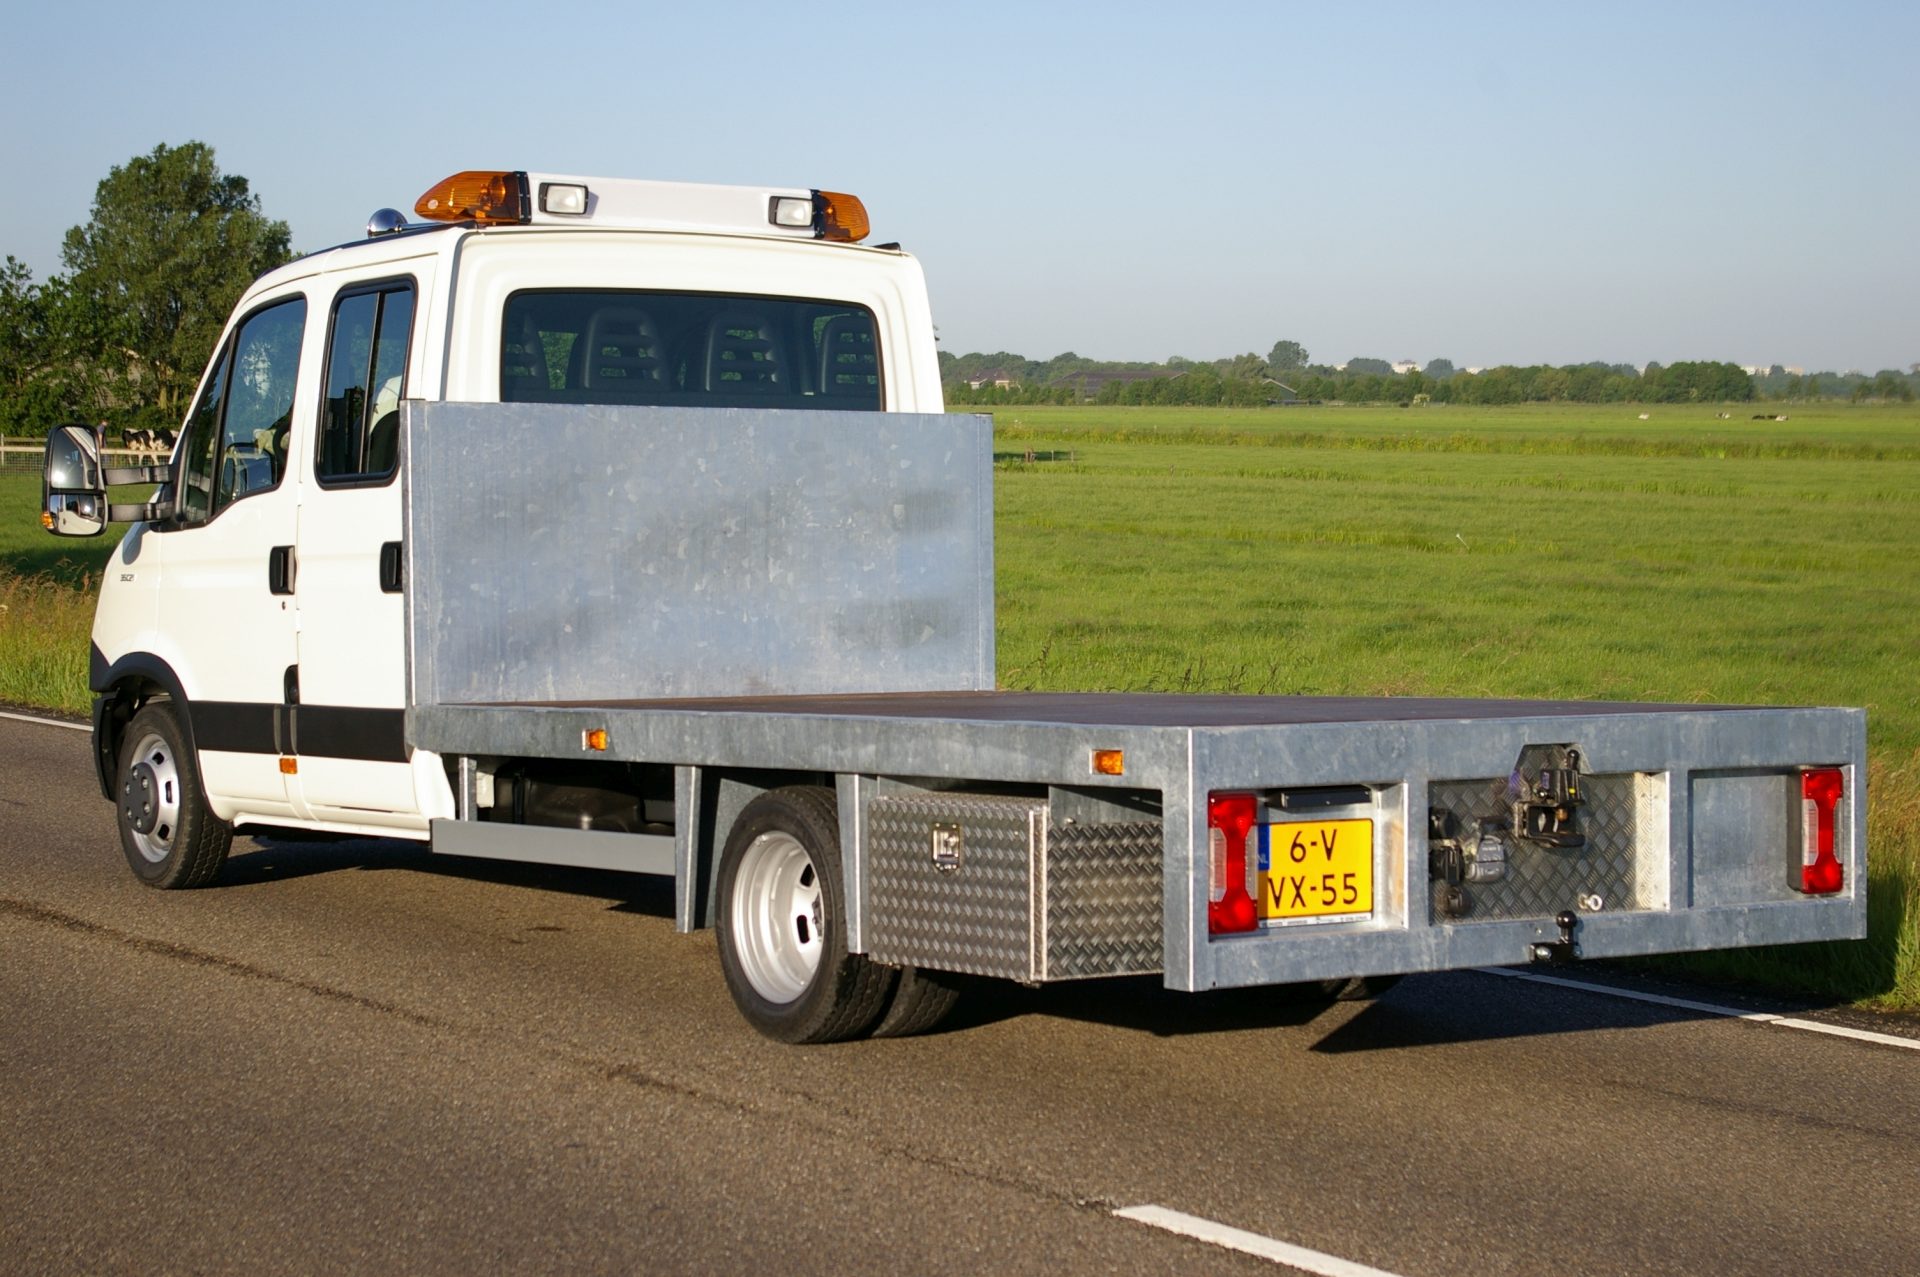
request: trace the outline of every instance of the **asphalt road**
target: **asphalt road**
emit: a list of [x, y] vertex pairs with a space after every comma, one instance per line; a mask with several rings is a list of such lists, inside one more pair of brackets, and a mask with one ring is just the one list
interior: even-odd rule
[[1378, 1003], [1322, 1009], [1265, 995], [1189, 998], [1140, 981], [1039, 990], [983, 986], [944, 1032], [920, 1038], [797, 1050], [763, 1041], [737, 1018], [721, 984], [711, 935], [673, 935], [667, 886], [645, 879], [438, 859], [404, 843], [239, 843], [217, 888], [165, 894], [140, 887], [125, 868], [79, 732], [0, 720], [0, 1269], [8, 1273], [166, 1271], [1276, 1272], [1275, 1265], [1113, 1216], [1114, 1209], [1153, 1203], [1394, 1273], [1908, 1273], [1920, 1265], [1920, 1053], [1471, 973], [1409, 979]]

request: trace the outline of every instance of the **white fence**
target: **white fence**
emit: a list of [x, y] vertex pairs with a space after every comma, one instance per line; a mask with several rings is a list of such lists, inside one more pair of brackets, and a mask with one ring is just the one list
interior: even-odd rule
[[[30, 470], [37, 473], [42, 468], [46, 441], [35, 438], [0, 438], [0, 471]], [[122, 448], [108, 448], [103, 451], [108, 465], [126, 466], [165, 463], [172, 449], [156, 452], [143, 452]]]

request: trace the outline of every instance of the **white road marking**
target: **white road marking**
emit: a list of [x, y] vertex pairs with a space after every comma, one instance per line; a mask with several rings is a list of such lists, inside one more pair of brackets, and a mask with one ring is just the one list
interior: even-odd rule
[[1239, 1252], [1263, 1258], [1323, 1277], [1397, 1277], [1383, 1270], [1279, 1241], [1262, 1235], [1156, 1205], [1143, 1205], [1115, 1210], [1113, 1215]]
[[1478, 973], [1562, 987], [1729, 1018], [1840, 1037], [1910, 1050], [1920, 1050], [1920, 1040], [1770, 1013], [1745, 1011], [1731, 1007], [1542, 974], [1497, 968], [1475, 968]]
[[8, 712], [0, 710], [0, 718], [82, 731], [91, 731], [91, 727], [86, 724], [71, 723], [59, 720]]

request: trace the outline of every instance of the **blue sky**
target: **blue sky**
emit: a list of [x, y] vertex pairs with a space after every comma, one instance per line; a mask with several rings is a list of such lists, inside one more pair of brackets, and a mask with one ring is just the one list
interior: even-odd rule
[[1473, 364], [1707, 358], [1871, 371], [1920, 358], [1920, 4], [1411, 5], [1162, 4], [920, 6], [784, 4], [471, 4], [433, 9], [396, 2], [383, 5], [177, 3], [47, 7], [9, 17], [0, 153], [12, 191], [0, 208], [0, 247], [45, 277], [109, 168], [162, 142], [207, 141], [307, 250], [356, 236], [375, 206], [407, 207], [435, 179], [467, 167], [848, 189], [868, 203], [878, 240], [899, 239], [925, 262], [944, 347], [1115, 358], [1216, 357], [1295, 338], [1329, 363], [1360, 355]]

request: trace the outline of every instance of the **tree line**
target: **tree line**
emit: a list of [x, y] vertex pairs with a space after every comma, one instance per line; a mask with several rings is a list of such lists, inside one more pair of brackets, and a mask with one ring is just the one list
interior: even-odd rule
[[1300, 343], [1283, 339], [1264, 360], [1254, 352], [1205, 362], [1174, 356], [1163, 362], [1098, 362], [1070, 352], [1040, 363], [1009, 352], [940, 355], [947, 400], [958, 405], [1030, 404], [1092, 402], [1126, 405], [1256, 406], [1285, 402], [1517, 404], [1534, 402], [1737, 403], [1749, 401], [1835, 399], [1912, 401], [1920, 390], [1920, 364], [1907, 372], [1789, 374], [1778, 365], [1757, 377], [1731, 362], [1687, 361], [1637, 366], [1599, 361], [1567, 365], [1497, 366], [1468, 372], [1444, 358], [1399, 373], [1387, 360], [1357, 356], [1339, 367], [1313, 363]]
[[89, 218], [66, 232], [61, 250], [63, 271], [36, 283], [27, 267], [9, 255], [0, 269], [0, 434], [38, 435], [62, 421], [109, 419], [118, 428], [177, 427], [229, 311], [253, 278], [292, 259], [288, 223], [266, 218], [245, 177], [220, 172], [211, 146], [192, 141], [174, 148], [164, 144], [113, 169], [98, 185]]

